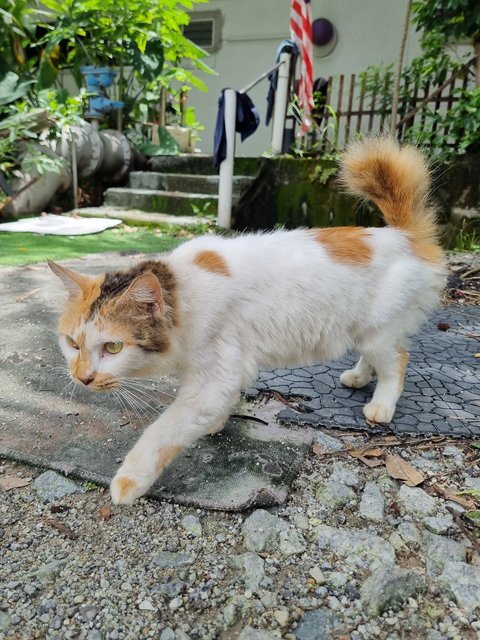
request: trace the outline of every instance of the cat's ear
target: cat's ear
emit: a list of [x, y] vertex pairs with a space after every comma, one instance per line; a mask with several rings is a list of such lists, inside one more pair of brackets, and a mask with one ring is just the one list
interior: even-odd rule
[[59, 265], [49, 260], [47, 261], [50, 268], [57, 277], [59, 277], [70, 297], [76, 297], [83, 294], [87, 289], [90, 281], [88, 277], [84, 276]]
[[161, 286], [156, 276], [150, 272], [146, 272], [135, 279], [124, 294], [119, 299], [118, 303], [122, 305], [138, 306], [149, 305], [153, 305], [158, 314], [162, 312], [164, 304], [163, 296]]

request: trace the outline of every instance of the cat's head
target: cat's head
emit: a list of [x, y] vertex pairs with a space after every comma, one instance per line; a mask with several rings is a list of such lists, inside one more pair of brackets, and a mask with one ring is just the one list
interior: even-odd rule
[[170, 347], [170, 333], [175, 321], [175, 285], [171, 274], [162, 262], [147, 262], [126, 271], [110, 273], [94, 277], [86, 276], [49, 261], [50, 268], [60, 279], [69, 296], [58, 324], [60, 345], [69, 366], [72, 379], [77, 383], [98, 391], [105, 391], [117, 388], [125, 378], [145, 376], [152, 373], [158, 366], [158, 356], [167, 354]]

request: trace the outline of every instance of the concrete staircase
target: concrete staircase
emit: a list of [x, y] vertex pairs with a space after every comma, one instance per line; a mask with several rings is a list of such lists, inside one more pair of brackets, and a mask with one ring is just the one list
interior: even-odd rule
[[[144, 222], [155, 223], [155, 216], [159, 216], [159, 222], [178, 222], [184, 218], [199, 222], [207, 216], [217, 214], [219, 180], [218, 175], [212, 175], [212, 161], [208, 156], [165, 156], [152, 159], [152, 171], [131, 171], [127, 187], [108, 188], [104, 195], [104, 206], [110, 217], [114, 217], [116, 211], [120, 219], [123, 213], [134, 210], [148, 214]], [[233, 204], [235, 204], [254, 179], [252, 175], [235, 175], [233, 187]]]

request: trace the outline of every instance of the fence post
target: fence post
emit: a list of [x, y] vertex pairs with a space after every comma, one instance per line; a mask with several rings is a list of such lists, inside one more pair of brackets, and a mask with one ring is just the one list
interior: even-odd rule
[[218, 205], [217, 222], [218, 226], [227, 229], [231, 227], [231, 218], [232, 200], [235, 142], [236, 104], [237, 100], [236, 95], [236, 91], [232, 89], [226, 89], [224, 93], [224, 117], [226, 141], [226, 158], [221, 162], [219, 170], [219, 188]]
[[290, 53], [282, 53], [280, 57], [281, 64], [278, 69], [278, 76], [272, 127], [272, 133], [271, 150], [273, 154], [277, 155], [282, 153], [283, 141], [287, 105], [290, 65]]

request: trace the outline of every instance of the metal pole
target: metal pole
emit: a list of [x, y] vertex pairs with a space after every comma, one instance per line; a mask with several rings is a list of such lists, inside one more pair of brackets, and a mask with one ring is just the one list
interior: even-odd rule
[[78, 176], [77, 157], [77, 153], [75, 136], [74, 132], [70, 129], [71, 143], [71, 157], [72, 177], [73, 193], [73, 197], [74, 209], [78, 209]]
[[281, 154], [282, 152], [284, 130], [287, 105], [290, 64], [290, 53], [281, 53], [280, 60], [281, 65], [278, 71], [278, 76], [277, 87], [275, 95], [275, 104], [273, 117], [271, 150], [273, 154]]
[[235, 145], [236, 99], [236, 91], [231, 89], [226, 89], [224, 95], [224, 117], [226, 141], [226, 156], [220, 165], [219, 174], [219, 189], [217, 222], [218, 226], [227, 229], [231, 227], [231, 219], [232, 197]]

